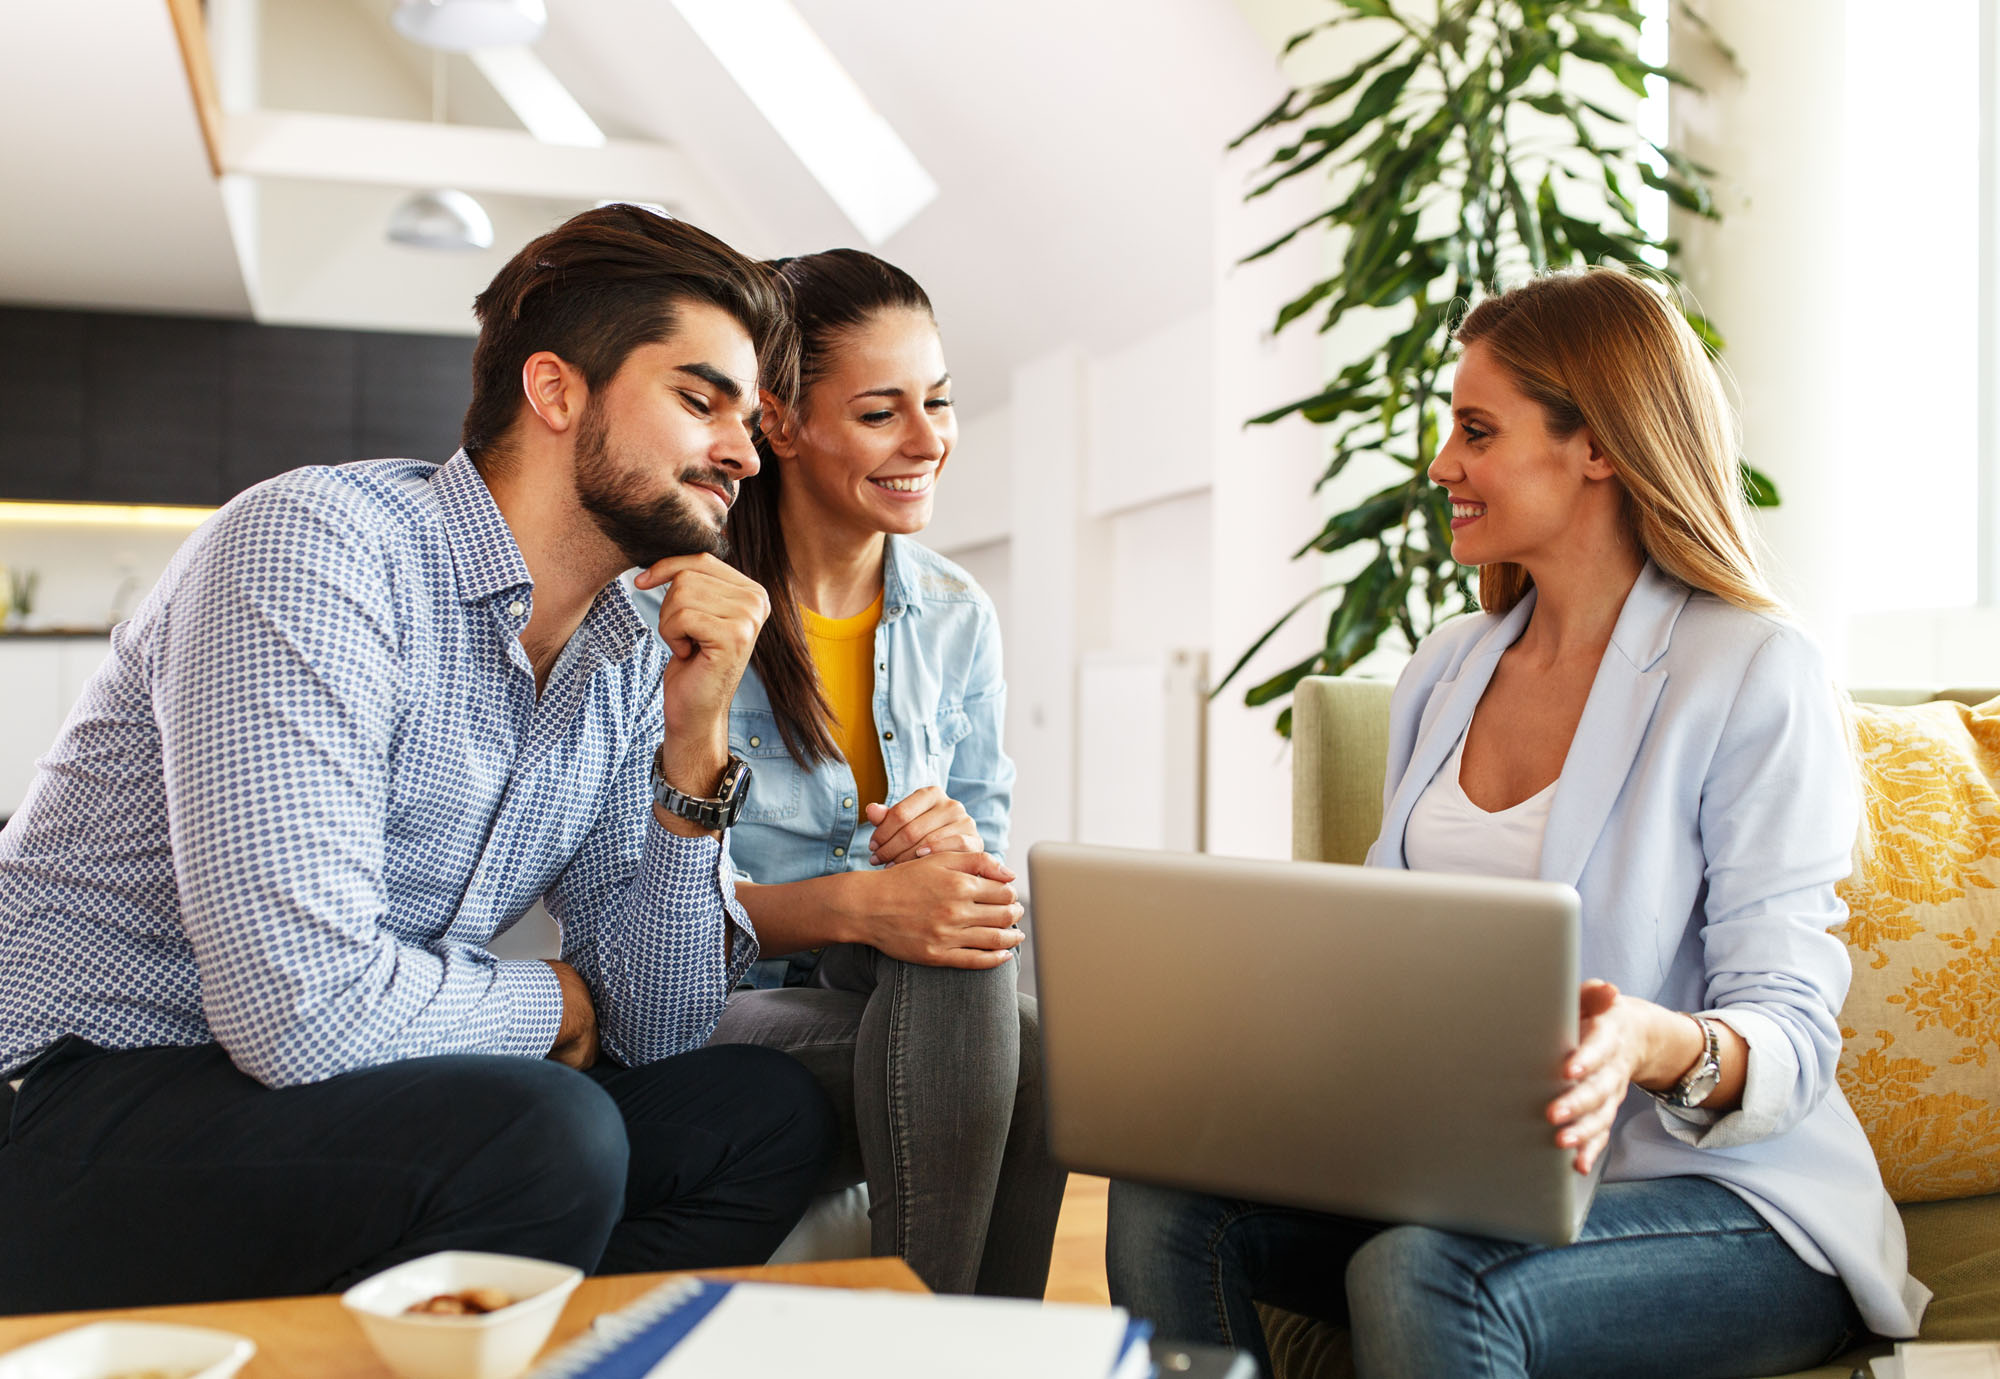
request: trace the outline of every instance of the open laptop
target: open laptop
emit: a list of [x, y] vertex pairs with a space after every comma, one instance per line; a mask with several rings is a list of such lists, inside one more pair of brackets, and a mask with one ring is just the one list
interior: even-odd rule
[[1564, 1087], [1559, 1066], [1577, 1041], [1579, 897], [1562, 884], [1043, 843], [1029, 851], [1035, 970], [1041, 1013], [1051, 1146], [1057, 1160], [1075, 1170], [1396, 1223], [1415, 1223], [1527, 1242], [1562, 1244], [1575, 1240], [1594, 1186], [1556, 1145], [1545, 1109]]

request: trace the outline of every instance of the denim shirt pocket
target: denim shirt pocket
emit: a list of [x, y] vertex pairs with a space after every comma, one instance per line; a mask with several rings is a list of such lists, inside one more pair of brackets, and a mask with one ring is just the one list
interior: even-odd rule
[[732, 709], [729, 716], [730, 750], [750, 765], [752, 775], [749, 796], [739, 818], [744, 821], [776, 821], [792, 818], [800, 810], [804, 775], [784, 744], [774, 713], [761, 710]]
[[936, 719], [925, 723], [925, 742], [938, 783], [942, 786], [949, 781], [951, 764], [958, 744], [970, 734], [972, 727], [970, 718], [961, 708], [943, 707], [938, 712]]

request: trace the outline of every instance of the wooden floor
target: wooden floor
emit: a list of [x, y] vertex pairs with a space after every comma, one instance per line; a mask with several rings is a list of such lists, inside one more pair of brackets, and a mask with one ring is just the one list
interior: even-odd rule
[[1075, 1174], [1070, 1177], [1057, 1228], [1046, 1299], [1050, 1300], [1105, 1304], [1109, 1302], [1104, 1260], [1107, 1213], [1108, 1179]]

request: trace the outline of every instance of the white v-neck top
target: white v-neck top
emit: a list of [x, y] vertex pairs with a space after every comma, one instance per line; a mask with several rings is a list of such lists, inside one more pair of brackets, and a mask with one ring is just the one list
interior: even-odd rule
[[1544, 840], [1556, 782], [1506, 810], [1487, 812], [1469, 799], [1459, 779], [1466, 736], [1462, 734], [1456, 747], [1417, 800], [1409, 817], [1404, 842], [1406, 863], [1411, 870], [1529, 879], [1538, 877]]

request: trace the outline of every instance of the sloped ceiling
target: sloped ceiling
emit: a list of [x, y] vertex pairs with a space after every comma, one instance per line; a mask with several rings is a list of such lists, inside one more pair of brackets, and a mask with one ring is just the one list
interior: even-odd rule
[[95, 0], [89, 5], [0, 0], [0, 262], [0, 301], [235, 316], [249, 315], [250, 305], [217, 187], [211, 174], [164, 0]]
[[[932, 291], [967, 408], [1001, 401], [1013, 366], [1066, 342], [1109, 350], [1202, 307], [1209, 298], [1222, 144], [1277, 97], [1281, 84], [1268, 43], [1230, 0], [795, 0], [798, 8], [940, 184], [940, 196], [878, 251], [907, 267]], [[215, 182], [210, 179], [162, 0], [95, 0], [91, 6], [0, 0], [10, 39], [0, 52], [0, 117], [33, 137], [8, 139], [0, 156], [0, 299], [248, 315], [251, 306]], [[549, 0], [550, 30], [537, 51], [609, 134], [674, 144], [706, 178], [704, 195], [724, 201], [740, 247], [765, 256], [857, 243], [861, 238], [666, 0]], [[267, 242], [257, 258], [291, 306], [266, 315], [391, 328], [469, 329], [468, 296], [521, 240], [574, 207], [526, 198], [500, 208], [493, 260], [426, 261], [380, 245], [379, 227], [396, 191], [294, 182], [262, 188]], [[269, 71], [261, 101], [325, 109], [422, 119], [429, 66], [387, 29], [388, 0], [265, 0], [265, 27], [311, 22], [342, 39], [314, 38], [320, 66]], [[490, 93], [468, 87], [454, 67], [453, 119], [505, 125]], [[265, 53], [288, 51], [283, 31], [263, 34]], [[373, 27], [367, 43], [352, 37], [356, 20]]]

